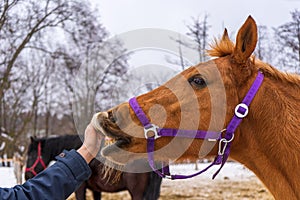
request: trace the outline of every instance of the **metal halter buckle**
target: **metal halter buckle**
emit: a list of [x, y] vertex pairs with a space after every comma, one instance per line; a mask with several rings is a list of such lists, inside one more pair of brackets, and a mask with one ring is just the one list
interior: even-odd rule
[[[235, 108], [235, 114], [238, 118], [242, 118], [246, 117], [249, 111], [249, 110], [248, 106], [244, 103], [242, 103], [238, 104]], [[240, 113], [239, 110], [239, 108], [243, 108], [245, 111], [244, 113]]]
[[172, 176], [170, 175], [165, 175], [164, 178], [168, 179], [172, 179]]
[[[228, 140], [225, 138], [220, 139], [219, 144], [218, 155], [222, 156], [223, 155], [224, 155], [228, 142], [229, 144], [232, 140], [233, 142], [234, 136], [234, 135], [233, 133], [231, 139]], [[224, 143], [223, 149], [222, 147], [222, 143]]]
[[[148, 125], [144, 127], [144, 132], [146, 140], [147, 139], [150, 137], [154, 137], [154, 139], [156, 139], [160, 137], [162, 137], [158, 135], [158, 129], [159, 127], [153, 124], [148, 124]], [[149, 136], [148, 133], [152, 133], [153, 134]]]

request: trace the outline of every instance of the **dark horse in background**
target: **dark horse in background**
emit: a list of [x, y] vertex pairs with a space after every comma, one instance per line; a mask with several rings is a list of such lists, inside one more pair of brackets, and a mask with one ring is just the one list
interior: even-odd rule
[[[150, 200], [158, 199], [160, 192], [160, 188], [162, 179], [155, 172], [133, 173], [123, 172], [117, 182], [112, 182], [111, 176], [105, 176], [105, 165], [97, 159], [93, 159], [89, 164], [92, 171], [92, 174], [88, 181], [82, 184], [80, 188], [75, 192], [77, 200], [84, 200], [85, 198], [86, 188], [92, 189], [95, 200], [101, 199], [101, 192], [117, 192], [125, 190], [128, 190], [133, 200], [145, 199]], [[49, 138], [31, 138], [31, 142], [28, 149], [28, 157], [26, 166], [25, 179], [29, 179], [33, 177], [38, 173], [44, 170], [49, 163], [54, 160], [56, 156], [64, 150], [77, 149], [82, 145], [82, 141], [78, 135], [64, 135], [66, 136], [61, 136]], [[134, 167], [141, 164], [141, 162], [135, 162], [129, 167]], [[114, 169], [110, 172], [112, 176], [116, 175], [118, 171]]]

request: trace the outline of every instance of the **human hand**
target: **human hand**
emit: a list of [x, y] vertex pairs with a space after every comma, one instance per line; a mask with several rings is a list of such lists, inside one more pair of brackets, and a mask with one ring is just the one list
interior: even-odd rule
[[91, 124], [89, 124], [86, 129], [85, 132], [84, 140], [83, 144], [77, 151], [86, 161], [88, 163], [96, 156], [100, 149], [101, 141], [103, 139], [103, 135], [100, 133], [96, 132], [96, 131]]

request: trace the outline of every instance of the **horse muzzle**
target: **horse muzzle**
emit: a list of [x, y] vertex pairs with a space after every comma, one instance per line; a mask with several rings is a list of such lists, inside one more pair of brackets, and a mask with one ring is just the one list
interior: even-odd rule
[[107, 112], [101, 112], [94, 115], [92, 122], [93, 126], [101, 132], [106, 136], [106, 140], [112, 141], [112, 143], [114, 143], [119, 147], [121, 147], [130, 144], [131, 140], [131, 137], [121, 130], [117, 123], [112, 110]]

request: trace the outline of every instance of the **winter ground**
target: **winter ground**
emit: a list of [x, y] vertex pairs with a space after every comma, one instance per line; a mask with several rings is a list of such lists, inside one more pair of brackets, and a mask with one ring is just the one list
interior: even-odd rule
[[[214, 181], [211, 178], [213, 174], [218, 168], [214, 167], [207, 172], [194, 178], [183, 180], [172, 180], [164, 179], [162, 184], [160, 200], [182, 200], [186, 199], [193, 200], [202, 200], [206, 199], [215, 200], [224, 199], [239, 200], [250, 200], [254, 199], [267, 200], [272, 200], [273, 198], [267, 190], [251, 171], [239, 164], [234, 162], [227, 162]], [[14, 186], [16, 182], [13, 171], [13, 168], [0, 167], [0, 187], [9, 187]], [[175, 165], [171, 166], [172, 174], [188, 174], [195, 173], [195, 164], [182, 164], [180, 165]], [[113, 193], [103, 193], [103, 200], [125, 200], [130, 199], [128, 192], [124, 191], [125, 192]], [[208, 164], [199, 164], [199, 169], [203, 168]]]
[[7, 168], [9, 167], [0, 167], [0, 187], [11, 187], [15, 185], [16, 183], [16, 179], [14, 173], [14, 169], [13, 167]]

